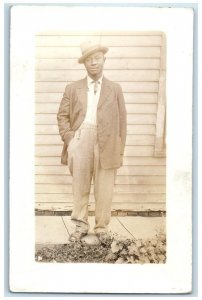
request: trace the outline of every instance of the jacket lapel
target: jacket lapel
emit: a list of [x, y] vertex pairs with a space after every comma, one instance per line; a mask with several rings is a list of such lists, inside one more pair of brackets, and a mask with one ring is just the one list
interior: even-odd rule
[[84, 78], [84, 79], [80, 81], [77, 87], [77, 95], [80, 103], [82, 107], [82, 110], [85, 116], [87, 108], [87, 78]]
[[106, 100], [107, 98], [108, 100], [111, 93], [111, 89], [110, 82], [104, 77], [103, 77], [101, 90], [100, 94], [100, 98], [98, 104], [98, 108], [102, 106], [102, 105]]

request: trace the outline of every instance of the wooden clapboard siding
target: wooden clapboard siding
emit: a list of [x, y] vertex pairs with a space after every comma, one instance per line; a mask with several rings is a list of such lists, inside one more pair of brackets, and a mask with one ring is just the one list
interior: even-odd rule
[[162, 35], [162, 40], [163, 40], [161, 48], [162, 56], [161, 54], [160, 65], [160, 71], [159, 86], [158, 97], [157, 118], [157, 122], [155, 140], [155, 155], [158, 156], [165, 156], [165, 146], [166, 146], [164, 142], [165, 140], [165, 132], [166, 112], [166, 83], [165, 85], [166, 77], [166, 58], [165, 35]]
[[[106, 55], [105, 76], [121, 84], [124, 95], [127, 113], [127, 132], [126, 147], [123, 162], [123, 167], [118, 170], [115, 185], [115, 189], [112, 210], [165, 210], [166, 160], [161, 151], [162, 141], [162, 134], [164, 130], [165, 108], [165, 36], [160, 32], [102, 32], [102, 43], [111, 48]], [[83, 64], [78, 64], [77, 60], [80, 55], [80, 50], [79, 46], [82, 41], [93, 37], [99, 40], [100, 32], [55, 32], [41, 32], [36, 35], [35, 93], [36, 107], [35, 127], [36, 131], [35, 144], [35, 157], [36, 208], [44, 210], [72, 210], [72, 179], [67, 166], [60, 165], [60, 156], [62, 149], [62, 142], [58, 132], [57, 121], [57, 112], [66, 85], [85, 76], [85, 70]], [[91, 191], [89, 206], [89, 210], [94, 210], [94, 197]], [[160, 152], [162, 157], [157, 157]]]

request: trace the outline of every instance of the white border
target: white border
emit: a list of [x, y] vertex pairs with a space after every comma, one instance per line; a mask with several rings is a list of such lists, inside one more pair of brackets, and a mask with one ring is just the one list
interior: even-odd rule
[[[21, 7], [12, 7], [11, 38], [11, 106], [10, 115], [11, 121], [10, 192], [10, 218], [11, 222], [10, 259], [10, 286], [12, 291], [47, 292], [148, 293], [181, 293], [191, 291], [191, 161], [192, 129], [191, 125], [192, 101], [192, 49], [193, 27], [193, 13], [191, 9], [184, 9], [115, 7], [111, 8], [81, 7], [74, 8], [60, 7]], [[168, 139], [167, 192], [168, 252], [168, 257], [166, 265], [142, 265], [50, 264], [39, 264], [34, 262], [34, 100], [34, 33], [39, 30], [93, 30], [118, 30], [149, 31], [160, 30], [166, 33], [167, 39], [167, 77], [168, 125], [167, 129]]]

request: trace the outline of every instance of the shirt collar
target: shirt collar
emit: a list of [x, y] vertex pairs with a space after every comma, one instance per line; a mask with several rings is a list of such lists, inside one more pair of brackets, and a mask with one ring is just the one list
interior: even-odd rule
[[[87, 83], [89, 87], [94, 81], [94, 80], [87, 75]], [[98, 83], [102, 84], [103, 76], [103, 75], [99, 78]]]

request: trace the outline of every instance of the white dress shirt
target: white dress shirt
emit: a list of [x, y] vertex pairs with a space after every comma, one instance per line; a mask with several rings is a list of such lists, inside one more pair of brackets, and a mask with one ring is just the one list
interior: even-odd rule
[[88, 76], [87, 77], [87, 83], [88, 87], [87, 98], [87, 109], [85, 118], [83, 123], [87, 123], [95, 125], [97, 124], [97, 107], [100, 96], [101, 87], [102, 81], [103, 76], [98, 80], [97, 91], [98, 92], [94, 93], [94, 89], [95, 81]]

